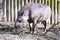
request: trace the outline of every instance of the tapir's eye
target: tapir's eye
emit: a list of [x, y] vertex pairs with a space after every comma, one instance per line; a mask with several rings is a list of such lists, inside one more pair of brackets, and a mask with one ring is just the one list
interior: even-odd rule
[[20, 20], [18, 20], [18, 22], [23, 22]]

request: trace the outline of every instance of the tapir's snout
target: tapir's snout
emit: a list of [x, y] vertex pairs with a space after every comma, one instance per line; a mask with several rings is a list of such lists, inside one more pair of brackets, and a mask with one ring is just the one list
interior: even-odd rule
[[23, 22], [22, 21], [18, 21], [18, 19], [15, 23], [14, 27], [17, 28], [21, 26], [23, 26]]

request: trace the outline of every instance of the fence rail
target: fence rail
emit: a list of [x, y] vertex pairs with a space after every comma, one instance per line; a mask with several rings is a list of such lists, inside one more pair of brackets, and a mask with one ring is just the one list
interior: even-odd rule
[[17, 17], [17, 11], [21, 9], [21, 7], [25, 5], [26, 3], [31, 2], [39, 3], [46, 4], [50, 6], [52, 10], [52, 15], [50, 19], [49, 23], [53, 24], [59, 22], [60, 22], [60, 1], [58, 0], [1, 0], [3, 4], [3, 9], [2, 22], [15, 22], [15, 21]]

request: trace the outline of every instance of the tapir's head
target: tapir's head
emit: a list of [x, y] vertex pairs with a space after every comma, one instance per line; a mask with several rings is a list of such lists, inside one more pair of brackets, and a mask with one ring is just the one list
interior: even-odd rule
[[22, 23], [24, 23], [22, 19], [19, 20], [17, 19], [14, 26], [15, 26], [15, 28], [25, 25]]
[[20, 10], [21, 11], [18, 11], [17, 19], [15, 23], [15, 28], [21, 27], [25, 26], [27, 21], [25, 21], [29, 18], [26, 16], [24, 16], [24, 11]]
[[22, 17], [24, 13], [22, 10], [20, 10], [16, 13], [18, 13], [16, 21], [14, 26], [17, 28], [18, 27], [23, 25], [23, 18]]

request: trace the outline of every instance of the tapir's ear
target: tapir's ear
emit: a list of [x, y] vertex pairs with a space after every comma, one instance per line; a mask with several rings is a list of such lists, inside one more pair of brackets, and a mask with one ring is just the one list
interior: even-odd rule
[[24, 13], [25, 12], [21, 10], [17, 12], [18, 14], [18, 16], [22, 16]]

